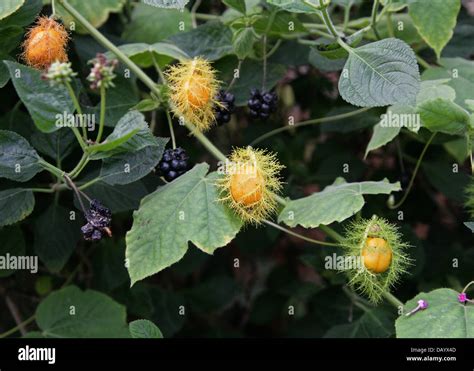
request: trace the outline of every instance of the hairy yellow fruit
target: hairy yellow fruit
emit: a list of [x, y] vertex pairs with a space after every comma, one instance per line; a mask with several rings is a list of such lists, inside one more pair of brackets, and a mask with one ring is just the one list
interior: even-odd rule
[[211, 65], [207, 60], [200, 58], [194, 58], [194, 59], [182, 62], [169, 68], [166, 73], [170, 90], [170, 101], [172, 109], [175, 115], [194, 125], [199, 131], [203, 132], [209, 129], [215, 122], [215, 117], [214, 112], [216, 105], [220, 104], [215, 98], [217, 94], [219, 84], [215, 76], [215, 72]]
[[263, 176], [254, 166], [249, 166], [248, 173], [239, 173], [231, 175], [230, 186], [231, 195], [235, 202], [237, 202], [247, 206], [257, 203], [263, 198], [263, 190], [265, 183]]
[[220, 189], [221, 201], [225, 202], [244, 222], [249, 222], [255, 224], [259, 224], [266, 218], [276, 211], [277, 200], [275, 195], [281, 190], [281, 184], [278, 174], [283, 167], [278, 161], [275, 155], [264, 150], [248, 147], [244, 148], [235, 148], [225, 165], [223, 176], [219, 180], [217, 184]]
[[31, 66], [38, 69], [46, 69], [54, 62], [66, 62], [68, 59], [66, 48], [69, 37], [67, 32], [63, 25], [48, 17], [40, 17], [37, 21], [34, 27], [29, 30], [26, 36], [26, 39], [23, 44], [23, 52], [22, 56], [26, 63]]
[[187, 87], [187, 98], [190, 104], [196, 107], [203, 107], [209, 102], [210, 98], [210, 88], [204, 85], [192, 78]]
[[365, 247], [362, 250], [361, 254], [364, 259], [364, 264], [367, 269], [373, 273], [382, 273], [388, 270], [390, 266], [392, 259], [392, 250], [386, 240], [382, 238], [370, 237], [366, 239]]

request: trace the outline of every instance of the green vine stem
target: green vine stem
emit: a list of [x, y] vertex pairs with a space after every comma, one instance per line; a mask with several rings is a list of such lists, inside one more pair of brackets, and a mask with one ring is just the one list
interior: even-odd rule
[[168, 109], [166, 109], [165, 112], [167, 119], [168, 124], [171, 138], [172, 144], [172, 148], [175, 149], [176, 149], [176, 142], [172, 119], [170, 113]]
[[32, 316], [22, 322], [16, 326], [9, 330], [1, 334], [0, 333], [0, 338], [5, 338], [15, 333], [29, 324], [35, 320], [36, 316], [34, 315], [33, 315]]
[[80, 124], [82, 128], [84, 138], [83, 138], [79, 132], [79, 130], [74, 125], [70, 127], [73, 131], [82, 149], [85, 150], [87, 146], [83, 139], [87, 137], [86, 136], [86, 129], [83, 121], [83, 117], [81, 108], [78, 101], [75, 93], [70, 83], [66, 81], [65, 85], [72, 100], [75, 108], [76, 110], [79, 115]]
[[[72, 100], [77, 113], [79, 116], [80, 124], [82, 128], [83, 135], [83, 139], [87, 141], [87, 133], [86, 126], [84, 125], [82, 108], [81, 107], [78, 100], [73, 88], [70, 82], [66, 81], [65, 85]], [[84, 145], [86, 144], [83, 141]], [[82, 143], [81, 146], [82, 148]]]
[[426, 143], [417, 161], [414, 171], [412, 175], [408, 186], [401, 200], [397, 203], [393, 205], [388, 204], [388, 207], [393, 210], [399, 208], [404, 203], [408, 196], [414, 183], [414, 181], [418, 172], [424, 157], [429, 147], [436, 135], [436, 131], [435, 134], [434, 132]]
[[249, 146], [253, 146], [262, 141], [282, 132], [292, 130], [301, 127], [310, 125], [317, 124], [325, 123], [345, 119], [368, 111], [371, 108], [362, 108], [347, 113], [321, 118], [313, 119], [300, 122], [293, 125], [287, 125], [270, 131], [260, 136], [251, 142]]
[[326, 246], [333, 246], [337, 247], [341, 245], [338, 243], [334, 243], [318, 240], [313, 239], [302, 235], [292, 231], [277, 224], [267, 220], [264, 220], [264, 223], [274, 228], [282, 231], [288, 234], [298, 238], [305, 241], [316, 244]]
[[100, 97], [101, 101], [100, 106], [100, 111], [99, 130], [96, 139], [96, 143], [100, 143], [102, 137], [105, 124], [106, 104], [106, 90], [104, 86], [105, 85], [101, 85], [100, 90]]
[[404, 304], [397, 298], [392, 294], [389, 292], [384, 290], [382, 293], [382, 296], [390, 303], [398, 309], [403, 308]]
[[375, 35], [378, 40], [381, 40], [380, 34], [378, 32], [376, 27], [377, 25], [377, 17], [379, 5], [379, 0], [374, 0], [371, 17], [371, 27]]
[[466, 292], [470, 286], [474, 284], [474, 281], [469, 282], [464, 288], [463, 287], [462, 293]]

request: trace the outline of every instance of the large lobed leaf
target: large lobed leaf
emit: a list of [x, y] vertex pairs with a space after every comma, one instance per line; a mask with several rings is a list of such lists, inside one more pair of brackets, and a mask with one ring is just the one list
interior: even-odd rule
[[365, 203], [363, 195], [376, 194], [388, 194], [401, 190], [399, 183], [389, 183], [387, 179], [377, 182], [372, 181], [356, 183], [346, 183], [344, 179], [338, 178], [333, 185], [328, 186], [322, 191], [301, 199], [289, 201], [279, 215], [278, 222], [283, 222], [290, 227], [294, 227], [300, 225], [306, 228], [313, 228], [322, 225], [328, 225], [334, 222], [341, 222], [361, 210]]
[[349, 56], [339, 81], [339, 90], [342, 98], [353, 105], [367, 107], [374, 107], [392, 105], [397, 103], [406, 104], [413, 104], [420, 89], [420, 78], [418, 66], [415, 54], [408, 44], [398, 39], [389, 38], [350, 50]]
[[198, 248], [207, 253], [211, 254], [218, 248], [224, 246], [234, 238], [242, 226], [241, 220], [237, 218], [227, 206], [218, 201], [219, 195], [215, 184], [217, 175], [213, 173], [206, 176], [209, 168], [208, 164], [199, 164], [185, 174], [146, 197], [142, 200], [139, 210], [134, 213], [134, 220], [132, 228], [126, 235], [127, 248], [126, 257], [132, 285], [136, 282], [160, 271], [180, 260], [188, 250], [188, 242], [194, 243]]
[[405, 314], [417, 307], [418, 300], [424, 300], [428, 302], [428, 309], [421, 310], [410, 316], [401, 315], [395, 322], [396, 332], [397, 338], [474, 338], [474, 306], [471, 304], [463, 304], [458, 302], [458, 293], [452, 289], [442, 288], [426, 293], [421, 293], [405, 303], [404, 310]]

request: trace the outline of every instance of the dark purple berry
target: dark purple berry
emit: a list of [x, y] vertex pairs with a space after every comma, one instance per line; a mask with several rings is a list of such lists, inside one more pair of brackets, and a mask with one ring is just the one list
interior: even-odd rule
[[216, 97], [217, 102], [219, 102], [214, 109], [215, 115], [215, 119], [216, 123], [220, 126], [230, 121], [232, 113], [235, 111], [235, 96], [231, 93], [220, 90]]
[[259, 119], [264, 120], [268, 119], [272, 113], [276, 111], [277, 108], [278, 98], [275, 92], [261, 92], [257, 89], [252, 89], [250, 97], [248, 101], [248, 106], [250, 110], [250, 116], [255, 119]]
[[87, 222], [81, 229], [84, 239], [90, 241], [98, 241], [102, 239], [105, 234], [111, 236], [111, 230], [110, 230], [112, 214], [110, 210], [99, 202], [98, 200], [92, 200], [90, 204], [90, 208], [85, 215]]
[[186, 153], [184, 149], [177, 147], [179, 148], [173, 149], [166, 149], [162, 159], [158, 166], [159, 170], [159, 174], [164, 177], [166, 181], [170, 182], [186, 172], [189, 168], [188, 162], [189, 158]]

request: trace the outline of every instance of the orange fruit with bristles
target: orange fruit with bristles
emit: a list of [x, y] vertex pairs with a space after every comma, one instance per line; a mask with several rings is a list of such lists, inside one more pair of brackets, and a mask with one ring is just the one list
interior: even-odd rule
[[232, 175], [230, 181], [230, 193], [235, 202], [247, 206], [257, 203], [262, 199], [263, 195], [264, 183], [265, 183], [263, 175], [256, 169], [254, 165], [246, 166], [246, 171], [238, 172]]
[[365, 267], [372, 273], [382, 273], [388, 270], [390, 266], [392, 258], [392, 250], [388, 243], [385, 239], [381, 238], [370, 237], [366, 239], [365, 246], [362, 251], [361, 255], [362, 255]]
[[54, 61], [66, 62], [68, 59], [66, 48], [69, 37], [68, 33], [63, 25], [48, 17], [40, 17], [36, 22], [35, 26], [30, 29], [26, 36], [26, 39], [22, 46], [24, 50], [22, 56], [26, 63], [31, 66], [38, 69], [47, 69]]
[[211, 92], [209, 88], [204, 84], [199, 81], [195, 78], [191, 78], [187, 87], [187, 97], [190, 104], [196, 107], [201, 107], [206, 105], [209, 101], [211, 96]]

